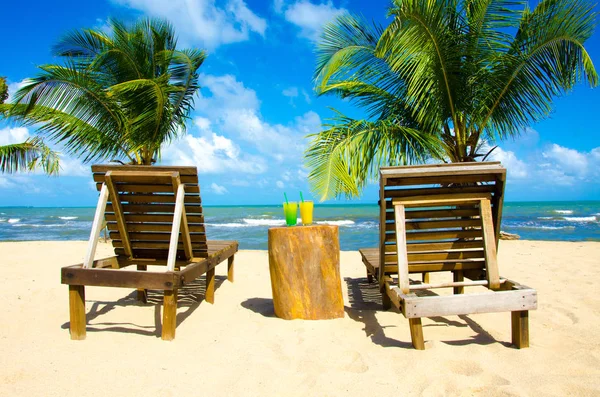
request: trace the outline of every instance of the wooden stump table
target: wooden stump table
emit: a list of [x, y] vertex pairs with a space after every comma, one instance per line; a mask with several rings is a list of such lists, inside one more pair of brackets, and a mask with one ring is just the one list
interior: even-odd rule
[[325, 225], [286, 227], [269, 228], [268, 236], [269, 265], [275, 313], [278, 317], [285, 319], [308, 319], [312, 320], [340, 318], [344, 316], [344, 309], [339, 266], [340, 252], [339, 248], [338, 227]]

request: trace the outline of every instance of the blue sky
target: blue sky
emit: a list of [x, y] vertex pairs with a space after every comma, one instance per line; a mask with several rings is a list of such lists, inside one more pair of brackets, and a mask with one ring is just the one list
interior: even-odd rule
[[[204, 202], [209, 205], [279, 203], [285, 191], [295, 199], [300, 189], [308, 196], [307, 171], [302, 165], [302, 153], [307, 143], [305, 135], [319, 131], [321, 123], [333, 114], [328, 107], [335, 107], [350, 115], [360, 115], [359, 111], [350, 104], [331, 97], [315, 97], [312, 90], [312, 75], [315, 63], [314, 44], [323, 25], [340, 13], [347, 11], [364, 15], [368, 19], [384, 23], [388, 0], [168, 0], [118, 0], [89, 2], [58, 0], [51, 3], [38, 1], [13, 1], [3, 4], [3, 38], [0, 42], [0, 76], [6, 76], [13, 92], [21, 81], [36, 74], [37, 65], [55, 62], [49, 49], [68, 30], [89, 27], [105, 28], [107, 18], [112, 16], [129, 22], [146, 15], [168, 18], [175, 26], [181, 48], [193, 46], [207, 49], [209, 56], [201, 69], [201, 91], [185, 137], [164, 149], [163, 164], [188, 164], [198, 166]], [[507, 201], [600, 199], [600, 90], [581, 85], [568, 95], [555, 101], [555, 108], [550, 118], [527, 129], [521, 138], [513, 142], [502, 142], [494, 156], [508, 167]], [[0, 175], [0, 206], [16, 205], [39, 206], [93, 206], [97, 196], [92, 184], [88, 165], [82, 164], [78, 159], [63, 155], [63, 168], [60, 177], [48, 177], [38, 174]], [[0, 144], [19, 142], [36, 133], [33, 129], [0, 123]], [[600, 33], [596, 32], [586, 46], [596, 66], [600, 70]], [[375, 202], [378, 198], [376, 185], [366, 189], [360, 202]]]

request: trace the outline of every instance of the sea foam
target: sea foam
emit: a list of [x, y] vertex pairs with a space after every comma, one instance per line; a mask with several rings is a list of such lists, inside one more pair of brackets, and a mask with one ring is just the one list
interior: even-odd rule
[[59, 219], [64, 220], [73, 220], [79, 218], [76, 216], [59, 216]]
[[12, 218], [8, 220], [8, 223], [14, 224], [19, 222], [20, 220], [20, 218]]
[[588, 216], [586, 217], [564, 217], [565, 220], [572, 222], [593, 222], [597, 221], [596, 216]]
[[560, 214], [572, 214], [573, 212], [573, 210], [554, 210], [553, 212]]
[[347, 226], [351, 226], [355, 224], [355, 222], [351, 220], [340, 220], [336, 221], [322, 221], [316, 222], [317, 224], [328, 225]]

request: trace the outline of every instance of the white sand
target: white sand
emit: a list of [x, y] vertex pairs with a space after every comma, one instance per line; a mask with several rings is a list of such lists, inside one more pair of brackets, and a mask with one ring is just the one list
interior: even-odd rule
[[[341, 258], [346, 315], [343, 319], [323, 321], [286, 321], [273, 317], [267, 253], [263, 251], [242, 251], [236, 258], [236, 283], [225, 282], [226, 265], [219, 265], [215, 305], [203, 302], [203, 282], [180, 295], [177, 334], [173, 343], [160, 340], [161, 294], [151, 292], [149, 305], [138, 304], [131, 289], [86, 287], [88, 325], [86, 341], [69, 340], [67, 286], [60, 284], [60, 267], [82, 261], [86, 242], [0, 243], [0, 262], [2, 267], [0, 352], [0, 396], [234, 396], [429, 395], [600, 395], [600, 297], [597, 284], [600, 280], [600, 243], [567, 243], [520, 241], [502, 241], [500, 248], [501, 275], [538, 289], [539, 309], [530, 314], [531, 348], [520, 350], [510, 347], [510, 313], [424, 319], [425, 352], [411, 349], [408, 322], [400, 313], [381, 311], [377, 287], [368, 286], [358, 252], [343, 252]], [[99, 256], [110, 253], [110, 247], [100, 243]]]

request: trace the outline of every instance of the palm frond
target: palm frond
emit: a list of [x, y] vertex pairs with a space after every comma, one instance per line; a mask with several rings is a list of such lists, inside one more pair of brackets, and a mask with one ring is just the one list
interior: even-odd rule
[[0, 146], [0, 173], [12, 173], [21, 172], [26, 170], [31, 171], [39, 167], [48, 175], [57, 175], [59, 171], [59, 158], [58, 154], [49, 148], [40, 138], [36, 137], [28, 140], [22, 143]]
[[342, 196], [357, 197], [365, 186], [376, 177], [380, 166], [385, 165], [396, 165], [422, 162], [431, 157], [441, 157], [437, 136], [397, 124], [393, 119], [374, 122], [353, 119], [338, 113], [324, 131], [309, 136], [312, 140], [305, 154], [306, 164], [311, 171], [308, 177], [314, 192], [322, 200]]

